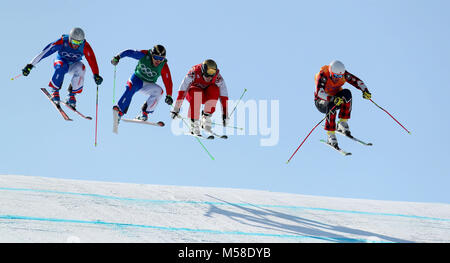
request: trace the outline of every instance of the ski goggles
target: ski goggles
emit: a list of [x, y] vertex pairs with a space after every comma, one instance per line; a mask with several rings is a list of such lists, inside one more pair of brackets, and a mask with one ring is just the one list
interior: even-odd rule
[[85, 40], [80, 40], [72, 39], [71, 42], [73, 45], [81, 45], [84, 41]]
[[165, 57], [156, 55], [152, 55], [153, 59], [157, 60], [158, 61], [162, 61], [166, 58]]
[[216, 74], [217, 70], [212, 68], [210, 68], [205, 71], [207, 72], [204, 72], [204, 76], [208, 77], [212, 77]]
[[341, 78], [345, 75], [343, 74], [339, 74], [333, 73], [332, 76], [334, 78]]

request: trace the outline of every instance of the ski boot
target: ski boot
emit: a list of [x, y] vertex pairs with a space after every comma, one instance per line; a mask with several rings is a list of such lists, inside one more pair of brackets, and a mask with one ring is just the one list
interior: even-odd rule
[[337, 139], [334, 131], [327, 131], [328, 138], [327, 141], [328, 144], [334, 147], [337, 147], [338, 145]]
[[197, 120], [191, 119], [190, 133], [193, 135], [197, 136], [201, 136], [200, 127], [200, 125], [199, 120]]
[[147, 107], [147, 102], [145, 102], [141, 108], [141, 115], [138, 115], [135, 119], [143, 121], [147, 121], [148, 119], [148, 115], [149, 113], [153, 113], [153, 111], [150, 112], [146, 111]]
[[142, 111], [140, 115], [138, 115], [135, 119], [143, 121], [147, 121], [148, 119], [148, 113], [146, 111]]
[[350, 131], [349, 126], [346, 119], [340, 119], [340, 120], [337, 125], [337, 130], [342, 133], [346, 136], [351, 136], [351, 132]]
[[113, 110], [117, 112], [118, 117], [118, 121], [120, 121], [120, 120], [124, 114], [120, 109], [118, 106], [113, 106]]
[[202, 112], [201, 128], [209, 132], [213, 131], [212, 130], [212, 127], [211, 114], [206, 113]]
[[71, 84], [69, 84], [68, 91], [68, 96], [65, 102], [66, 102], [67, 105], [74, 109], [76, 109], [76, 102], [75, 93], [72, 92], [73, 88]]
[[76, 109], [76, 101], [75, 94], [71, 93], [70, 92], [66, 100], [66, 104], [71, 107], [71, 108]]
[[51, 99], [58, 107], [60, 104], [60, 99], [59, 90], [57, 89], [53, 89], [52, 87], [53, 92], [51, 98]]

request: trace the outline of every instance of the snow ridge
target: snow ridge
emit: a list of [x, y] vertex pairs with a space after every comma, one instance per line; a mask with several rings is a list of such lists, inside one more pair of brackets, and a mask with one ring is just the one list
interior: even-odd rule
[[262, 242], [309, 242], [334, 242], [338, 243], [359, 242], [398, 242], [402, 243], [415, 242], [450, 242], [450, 205], [444, 204], [383, 201], [322, 197], [239, 189], [150, 185], [86, 181], [24, 176], [0, 175], [0, 229], [0, 242]]

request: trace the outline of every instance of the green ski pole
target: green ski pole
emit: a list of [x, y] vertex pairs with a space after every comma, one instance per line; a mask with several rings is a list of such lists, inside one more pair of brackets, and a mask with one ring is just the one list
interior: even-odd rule
[[248, 89], [244, 89], [244, 91], [239, 99], [231, 113], [228, 115], [231, 116], [237, 107], [237, 106], [246, 92], [247, 90]]
[[[215, 159], [212, 155], [208, 150], [205, 145], [201, 142], [199, 138], [195, 137], [195, 138], [200, 145], [201, 145], [204, 150], [209, 156], [212, 160], [216, 160]], [[178, 118], [180, 118], [186, 126], [189, 126], [184, 117], [183, 117], [179, 115], [178, 114]], [[175, 107], [171, 105], [172, 109]]]

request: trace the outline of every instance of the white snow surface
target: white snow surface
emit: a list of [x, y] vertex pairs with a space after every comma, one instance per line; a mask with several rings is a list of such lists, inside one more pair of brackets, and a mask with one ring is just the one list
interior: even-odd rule
[[156, 242], [160, 243], [201, 242], [261, 243], [272, 242], [278, 243], [301, 242], [311, 243], [322, 242], [342, 243], [353, 242], [440, 242], [450, 243], [450, 204], [402, 202], [323, 197], [255, 190], [202, 187], [168, 186], [74, 180], [14, 175], [0, 175], [0, 242], [80, 242], [84, 243], [97, 242]]

